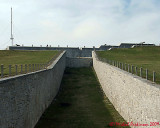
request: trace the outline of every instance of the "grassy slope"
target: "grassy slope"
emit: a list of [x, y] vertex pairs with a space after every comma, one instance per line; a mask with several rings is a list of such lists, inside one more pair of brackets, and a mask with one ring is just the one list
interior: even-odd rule
[[[138, 48], [121, 49], [114, 49], [110, 51], [97, 51], [97, 55], [102, 58], [106, 58], [108, 59], [117, 61], [122, 62], [139, 67], [143, 67], [143, 69], [147, 69], [146, 68], [149, 70], [150, 78], [151, 80], [152, 78], [152, 71], [156, 71], [157, 76], [159, 75], [160, 75], [160, 47], [136, 47]], [[159, 78], [157, 77], [158, 83], [160, 82], [160, 76]], [[145, 74], [142, 75], [145, 76]]]
[[45, 63], [47, 62], [55, 56], [58, 52], [59, 51], [17, 51], [7, 50], [3, 50], [5, 51], [0, 51], [0, 64], [8, 65], [11, 64], [32, 64], [41, 63]]
[[62, 82], [60, 91], [56, 98], [53, 101], [47, 110], [46, 110], [37, 124], [35, 128], [108, 128], [110, 122], [125, 122], [122, 118], [114, 108], [112, 104], [109, 101], [104, 95], [99, 83], [96, 78], [94, 72], [92, 68], [80, 68], [76, 69], [72, 68], [73, 69], [66, 69]]
[[[0, 53], [0, 64], [3, 64], [4, 66], [4, 70], [5, 68], [4, 73], [5, 75], [8, 74], [8, 67], [10, 63], [12, 66], [12, 72], [14, 75], [15, 71], [15, 64], [19, 64], [17, 65], [24, 64], [42, 64], [46, 63], [50, 60], [56, 55], [60, 52], [56, 51], [22, 51], [6, 50], [1, 50]], [[20, 73], [20, 65], [18, 68], [18, 69]]]

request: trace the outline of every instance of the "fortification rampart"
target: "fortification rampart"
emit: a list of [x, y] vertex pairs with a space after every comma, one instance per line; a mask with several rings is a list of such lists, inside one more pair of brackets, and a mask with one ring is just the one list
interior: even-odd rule
[[56, 95], [59, 89], [61, 81], [66, 65], [66, 53], [64, 52], [60, 54], [60, 55], [47, 69], [31, 73], [25, 75], [21, 75], [13, 77], [0, 79], [0, 128], [33, 128], [41, 116], [44, 111], [48, 106]]
[[[49, 105], [56, 95], [59, 89], [62, 77], [63, 77], [63, 73], [66, 67], [87, 67], [92, 66], [92, 58], [88, 57], [74, 58], [66, 57], [66, 50], [59, 55], [59, 56], [51, 65], [47, 67], [47, 69], [42, 70], [21, 75], [17, 75], [17, 76], [0, 79], [0, 128], [33, 128], [41, 116], [42, 114]], [[73, 56], [71, 55], [67, 54], [69, 55], [67, 56]]]
[[143, 124], [149, 124], [150, 126], [150, 122], [159, 122], [160, 120], [160, 114], [159, 116], [160, 110], [160, 89], [159, 85], [153, 83], [147, 80], [141, 78], [137, 76], [131, 74], [120, 69], [103, 62], [98, 60], [98, 59], [95, 53], [93, 51], [93, 66], [94, 68], [100, 83], [102, 86], [104, 92], [116, 109], [123, 117], [127, 122], [131, 122]]
[[92, 50], [93, 52], [94, 48], [84, 48], [80, 49], [77, 47], [34, 47], [20, 46], [9, 46], [9, 50], [62, 50], [64, 51], [65, 49], [66, 53], [66, 56], [71, 58], [82, 57], [92, 57]]
[[[33, 128], [40, 117], [44, 111], [55, 97], [59, 89], [59, 88], [65, 67], [87, 67], [92, 66], [92, 58], [88, 57], [78, 57], [79, 53], [78, 52], [74, 53], [68, 52], [68, 54], [64, 51], [48, 68], [47, 70], [43, 70], [27, 74], [8, 78], [4, 78], [0, 80], [0, 127], [5, 128], [13, 128], [11, 127], [20, 128]], [[92, 55], [93, 59], [93, 66], [104, 92], [116, 109], [123, 117], [127, 122], [139, 123], [144, 124], [148, 124], [151, 122], [159, 122], [160, 118], [159, 111], [160, 113], [160, 87], [156, 84], [124, 71], [120, 69], [98, 60], [98, 59], [94, 51]], [[67, 54], [70, 57], [66, 57]]]

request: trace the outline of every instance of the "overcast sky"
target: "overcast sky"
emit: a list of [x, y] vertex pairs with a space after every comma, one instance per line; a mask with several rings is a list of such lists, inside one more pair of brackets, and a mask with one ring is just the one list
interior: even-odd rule
[[34, 45], [37, 46], [43, 45], [42, 46], [50, 45], [55, 46], [63, 46], [84, 47], [82, 46], [91, 47], [95, 46], [98, 47], [103, 44], [114, 45], [118, 45], [122, 42], [127, 42], [136, 43], [145, 41], [147, 43], [154, 43], [159, 45], [160, 41], [160, 0], [0, 0], [0, 49], [6, 48], [9, 45], [11, 45], [10, 36], [10, 9], [12, 5], [13, 11], [13, 34], [15, 39], [13, 44], [18, 44], [28, 46]]

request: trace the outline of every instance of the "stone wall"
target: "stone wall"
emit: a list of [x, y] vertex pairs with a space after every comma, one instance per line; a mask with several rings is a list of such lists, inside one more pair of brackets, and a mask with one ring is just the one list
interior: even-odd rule
[[49, 105], [58, 92], [63, 75], [66, 65], [66, 55], [64, 51], [53, 63], [48, 69], [43, 70], [31, 73], [25, 75], [21, 75], [8, 78], [0, 79], [0, 128], [33, 128], [41, 116], [44, 111]]
[[25, 46], [9, 46], [9, 50], [65, 50], [66, 52], [66, 56], [71, 58], [80, 57], [92, 57], [92, 51], [95, 49], [91, 48], [85, 48], [79, 49], [79, 47], [31, 47], [27, 46], [29, 47]]
[[120, 69], [98, 60], [95, 53], [94, 52], [92, 53], [93, 57], [93, 66], [94, 68], [100, 83], [102, 87], [104, 92], [114, 106], [115, 108], [122, 116], [127, 122], [131, 122], [143, 124], [149, 124], [150, 126], [150, 122], [159, 122], [160, 120], [160, 85], [155, 84], [149, 81], [139, 77], [131, 74]]
[[88, 67], [93, 66], [93, 59], [91, 57], [87, 57], [73, 58], [68, 58], [68, 56], [66, 60], [67, 60], [66, 66], [69, 67], [76, 67], [74, 68], [83, 67]]
[[82, 48], [81, 53], [81, 57], [92, 57], [92, 51], [95, 49], [91, 48]]

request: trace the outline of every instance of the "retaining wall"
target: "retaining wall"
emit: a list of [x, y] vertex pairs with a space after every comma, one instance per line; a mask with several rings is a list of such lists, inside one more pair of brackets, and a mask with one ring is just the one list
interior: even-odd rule
[[83, 67], [88, 67], [93, 66], [93, 59], [91, 57], [87, 57], [73, 58], [68, 58], [68, 56], [66, 60], [67, 60], [66, 66], [69, 67], [76, 67], [74, 68]]
[[92, 57], [92, 51], [95, 49], [91, 48], [85, 48], [79, 49], [79, 47], [36, 47], [22, 46], [9, 46], [9, 50], [65, 50], [66, 52], [66, 56], [71, 58], [80, 57]]
[[120, 69], [98, 60], [96, 55], [93, 51], [92, 55], [93, 57], [93, 66], [94, 68], [100, 83], [106, 95], [119, 113], [120, 113], [127, 122], [131, 122], [143, 124], [149, 124], [150, 126], [150, 122], [159, 122], [160, 120], [160, 85], [155, 84], [149, 81], [139, 77], [131, 74]]
[[10, 78], [0, 79], [0, 128], [33, 128], [41, 116], [44, 111], [49, 105], [58, 92], [63, 75], [66, 65], [66, 55], [64, 51], [52, 64], [48, 69], [35, 72], [24, 75], [15, 76]]

